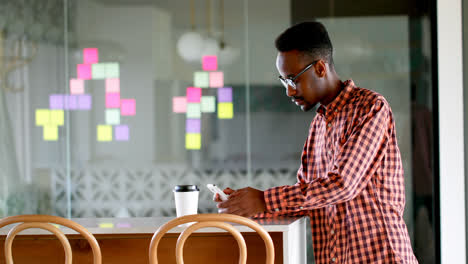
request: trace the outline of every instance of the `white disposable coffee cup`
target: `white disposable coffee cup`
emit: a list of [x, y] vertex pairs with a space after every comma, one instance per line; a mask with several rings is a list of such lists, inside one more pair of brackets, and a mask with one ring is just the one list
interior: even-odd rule
[[198, 208], [198, 202], [199, 190], [197, 185], [176, 185], [173, 190], [175, 199], [176, 211], [178, 217], [186, 215], [197, 214]]

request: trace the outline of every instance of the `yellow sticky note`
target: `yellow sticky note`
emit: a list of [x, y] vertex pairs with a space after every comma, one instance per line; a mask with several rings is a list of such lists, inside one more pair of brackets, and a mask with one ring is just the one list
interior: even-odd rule
[[113, 228], [114, 226], [114, 224], [112, 223], [100, 223], [99, 226], [101, 228]]
[[50, 110], [50, 124], [52, 125], [59, 126], [63, 126], [64, 124], [64, 111], [62, 110]]
[[36, 119], [36, 126], [46, 125], [50, 124], [50, 110], [48, 109], [36, 109], [35, 117]]
[[223, 103], [218, 103], [218, 118], [221, 119], [232, 119], [233, 117], [233, 103], [229, 102], [221, 102]]
[[200, 149], [201, 147], [201, 134], [199, 133], [187, 133], [186, 136], [186, 149]]
[[112, 126], [108, 125], [98, 125], [97, 130], [97, 140], [100, 141], [112, 141]]
[[46, 141], [57, 141], [58, 139], [58, 127], [55, 125], [44, 125], [43, 128], [43, 139]]

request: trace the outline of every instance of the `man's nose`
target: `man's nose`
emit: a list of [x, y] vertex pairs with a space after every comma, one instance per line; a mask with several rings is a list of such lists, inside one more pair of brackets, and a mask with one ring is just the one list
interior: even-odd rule
[[286, 93], [288, 97], [291, 97], [297, 94], [295, 93], [297, 92], [292, 86], [288, 85], [286, 89]]

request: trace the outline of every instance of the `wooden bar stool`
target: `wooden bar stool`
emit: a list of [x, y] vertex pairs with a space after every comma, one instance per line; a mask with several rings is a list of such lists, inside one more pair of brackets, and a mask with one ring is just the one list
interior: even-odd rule
[[12, 244], [14, 239], [18, 233], [26, 229], [35, 228], [45, 229], [53, 233], [59, 239], [63, 246], [65, 251], [65, 264], [72, 264], [72, 251], [69, 242], [64, 233], [52, 224], [56, 224], [64, 226], [74, 230], [82, 235], [88, 242], [92, 248], [94, 264], [102, 264], [102, 258], [100, 248], [98, 243], [94, 236], [85, 228], [76, 222], [61, 217], [48, 215], [18, 215], [4, 218], [0, 220], [0, 228], [10, 224], [19, 223], [19, 224], [9, 231], [5, 243], [5, 250], [6, 264], [13, 264], [12, 249]]
[[223, 229], [231, 233], [236, 240], [239, 247], [239, 264], [245, 264], [247, 259], [247, 250], [245, 240], [238, 230], [228, 223], [234, 223], [244, 225], [256, 231], [264, 241], [266, 249], [266, 264], [274, 264], [274, 249], [273, 242], [269, 234], [262, 226], [250, 219], [236, 215], [226, 214], [197, 214], [195, 215], [189, 215], [176, 218], [168, 222], [159, 228], [155, 233], [152, 238], [149, 250], [149, 256], [150, 264], [157, 264], [157, 248], [161, 239], [168, 231], [177, 226], [191, 222], [195, 222], [195, 223], [186, 228], [179, 236], [176, 246], [176, 258], [177, 264], [183, 264], [183, 249], [186, 239], [196, 230], [207, 227], [215, 227]]

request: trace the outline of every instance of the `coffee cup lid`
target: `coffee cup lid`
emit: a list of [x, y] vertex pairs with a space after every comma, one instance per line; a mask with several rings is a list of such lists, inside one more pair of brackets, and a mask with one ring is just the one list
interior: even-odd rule
[[199, 189], [197, 185], [176, 185], [173, 191], [176, 192], [186, 192], [199, 191]]

